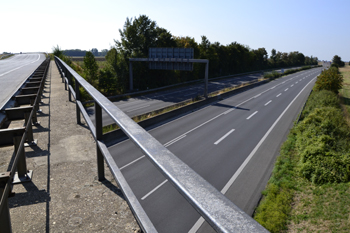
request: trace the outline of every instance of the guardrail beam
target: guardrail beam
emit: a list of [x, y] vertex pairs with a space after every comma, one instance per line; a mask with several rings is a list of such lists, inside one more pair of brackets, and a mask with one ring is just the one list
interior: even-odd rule
[[[6, 197], [4, 201], [4, 206], [1, 212], [0, 213], [0, 220], [1, 232], [7, 233], [11, 233], [12, 231], [10, 216], [9, 206], [8, 204], [8, 200]], [[5, 173], [0, 173], [0, 198], [3, 196], [5, 187], [8, 182], [8, 181], [10, 178], [10, 172], [3, 172]]]

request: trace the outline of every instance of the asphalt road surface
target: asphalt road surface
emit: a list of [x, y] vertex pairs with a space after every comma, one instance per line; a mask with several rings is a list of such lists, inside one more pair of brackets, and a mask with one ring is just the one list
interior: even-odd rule
[[[137, 97], [119, 101], [113, 102], [117, 106], [129, 116], [132, 117], [175, 104], [195, 97], [199, 95], [203, 95], [204, 91], [204, 84], [202, 83], [179, 88], [169, 90], [161, 91], [155, 93], [147, 94]], [[220, 90], [229, 87], [237, 86], [257, 79], [262, 77], [261, 74], [253, 74], [249, 75], [245, 75], [231, 78], [212, 81], [208, 82], [208, 93]], [[102, 116], [103, 125], [105, 126], [114, 123], [112, 119], [103, 111]], [[91, 119], [94, 123], [94, 109], [95, 108], [91, 107], [86, 109]]]
[[[239, 207], [247, 213], [252, 214], [271, 173], [272, 168], [280, 146], [298, 115], [312, 88], [317, 76], [323, 68], [316, 68], [289, 75], [263, 85], [251, 89], [192, 113], [181, 117], [149, 131], [160, 142], [206, 180], [223, 193]], [[159, 232], [206, 232], [213, 230], [200, 220], [200, 216], [175, 189], [130, 140], [126, 140], [109, 148], [112, 155], [135, 194], [153, 223]]]
[[16, 92], [22, 85], [25, 81], [35, 70], [45, 59], [45, 55], [40, 53], [35, 54], [31, 53], [32, 54], [18, 54], [6, 59], [0, 61], [0, 109], [2, 109], [7, 102]]

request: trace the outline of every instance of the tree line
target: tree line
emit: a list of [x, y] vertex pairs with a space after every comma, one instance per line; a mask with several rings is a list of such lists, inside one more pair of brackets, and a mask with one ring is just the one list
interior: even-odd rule
[[[158, 26], [156, 22], [152, 20], [146, 15], [141, 15], [136, 18], [127, 18], [125, 23], [123, 29], [119, 29], [120, 36], [120, 40], [115, 40], [115, 46], [110, 49], [105, 55], [107, 64], [103, 69], [97, 69], [95, 78], [88, 75], [93, 84], [103, 92], [109, 95], [126, 93], [129, 89], [129, 58], [148, 58], [149, 47], [169, 47], [194, 48], [194, 59], [209, 59], [209, 78], [213, 77], [229, 75], [253, 71], [260, 71], [266, 69], [310, 65], [317, 65], [318, 61], [317, 57], [309, 57], [298, 51], [288, 52], [282, 52], [272, 49], [270, 58], [265, 48], [252, 49], [237, 42], [233, 42], [227, 45], [223, 45], [218, 42], [211, 43], [206, 36], [201, 36], [201, 42], [197, 43], [194, 38], [188, 36], [184, 37], [173, 36], [167, 29]], [[169, 85], [194, 80], [203, 79], [205, 70], [203, 64], [194, 64], [193, 71], [150, 70], [147, 63], [143, 62], [134, 62], [133, 66], [134, 88], [141, 90]], [[96, 56], [96, 50], [85, 51], [85, 56]], [[84, 73], [91, 74], [89, 67], [84, 66]], [[65, 52], [65, 55], [72, 54]]]
[[[73, 49], [69, 49], [67, 50], [62, 50], [62, 51], [65, 56], [74, 57], [84, 57], [88, 51], [87, 50]], [[93, 48], [89, 51], [95, 56], [106, 56], [108, 49], [103, 49], [103, 50], [99, 52], [97, 48]]]

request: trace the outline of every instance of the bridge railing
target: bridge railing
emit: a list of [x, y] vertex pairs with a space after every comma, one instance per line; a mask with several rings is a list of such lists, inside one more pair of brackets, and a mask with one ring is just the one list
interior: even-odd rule
[[[157, 232], [157, 231], [131, 189], [111, 155], [106, 145], [102, 139], [102, 108], [123, 131], [146, 156], [177, 190], [217, 232], [266, 232], [268, 231], [248, 215], [241, 210], [221, 193], [184, 163], [146, 131], [98, 91], [76, 72], [59, 58], [55, 56], [55, 61], [60, 72], [62, 79], [69, 93], [69, 98], [74, 97], [76, 101], [76, 108], [77, 124], [81, 123], [80, 115], [84, 115], [83, 116], [90, 129], [92, 134], [96, 141], [97, 151], [97, 163], [99, 180], [104, 180], [104, 159], [105, 159], [119, 187], [122, 191], [137, 221], [144, 232]], [[88, 94], [92, 97], [95, 103], [95, 126], [90, 119], [81, 102], [79, 87], [84, 88]]]

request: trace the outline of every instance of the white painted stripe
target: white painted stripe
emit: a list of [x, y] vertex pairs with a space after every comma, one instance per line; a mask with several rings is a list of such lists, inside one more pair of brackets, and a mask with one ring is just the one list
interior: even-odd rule
[[261, 96], [261, 93], [257, 95], [252, 98], [257, 98], [257, 97]]
[[272, 102], [272, 100], [268, 101], [265, 105], [266, 106]]
[[213, 144], [217, 145], [228, 136], [234, 131], [236, 130], [234, 129], [231, 130], [218, 140]]
[[236, 109], [235, 107], [232, 108], [224, 112], [223, 114], [227, 114]]
[[287, 91], [289, 89], [287, 88], [283, 91]]
[[146, 105], [139, 107], [131, 109], [132, 110], [130, 110], [126, 112], [130, 112], [140, 109], [150, 106], [151, 105]]
[[257, 111], [256, 111], [248, 117], [246, 119], [248, 120], [256, 114], [259, 112]]
[[167, 147], [171, 145], [185, 137], [187, 136], [185, 135], [180, 135], [180, 136], [164, 144], [165, 147]]
[[144, 200], [145, 199], [154, 192], [168, 181], [167, 178], [166, 180], [162, 182], [162, 183], [157, 186], [152, 190], [151, 191], [141, 198], [141, 200]]
[[295, 85], [293, 84], [289, 87], [293, 87]]
[[121, 170], [131, 165], [136, 162], [145, 157], [145, 155], [142, 156], [127, 164], [120, 168], [120, 170]]
[[282, 93], [280, 93], [275, 97], [279, 97]]

